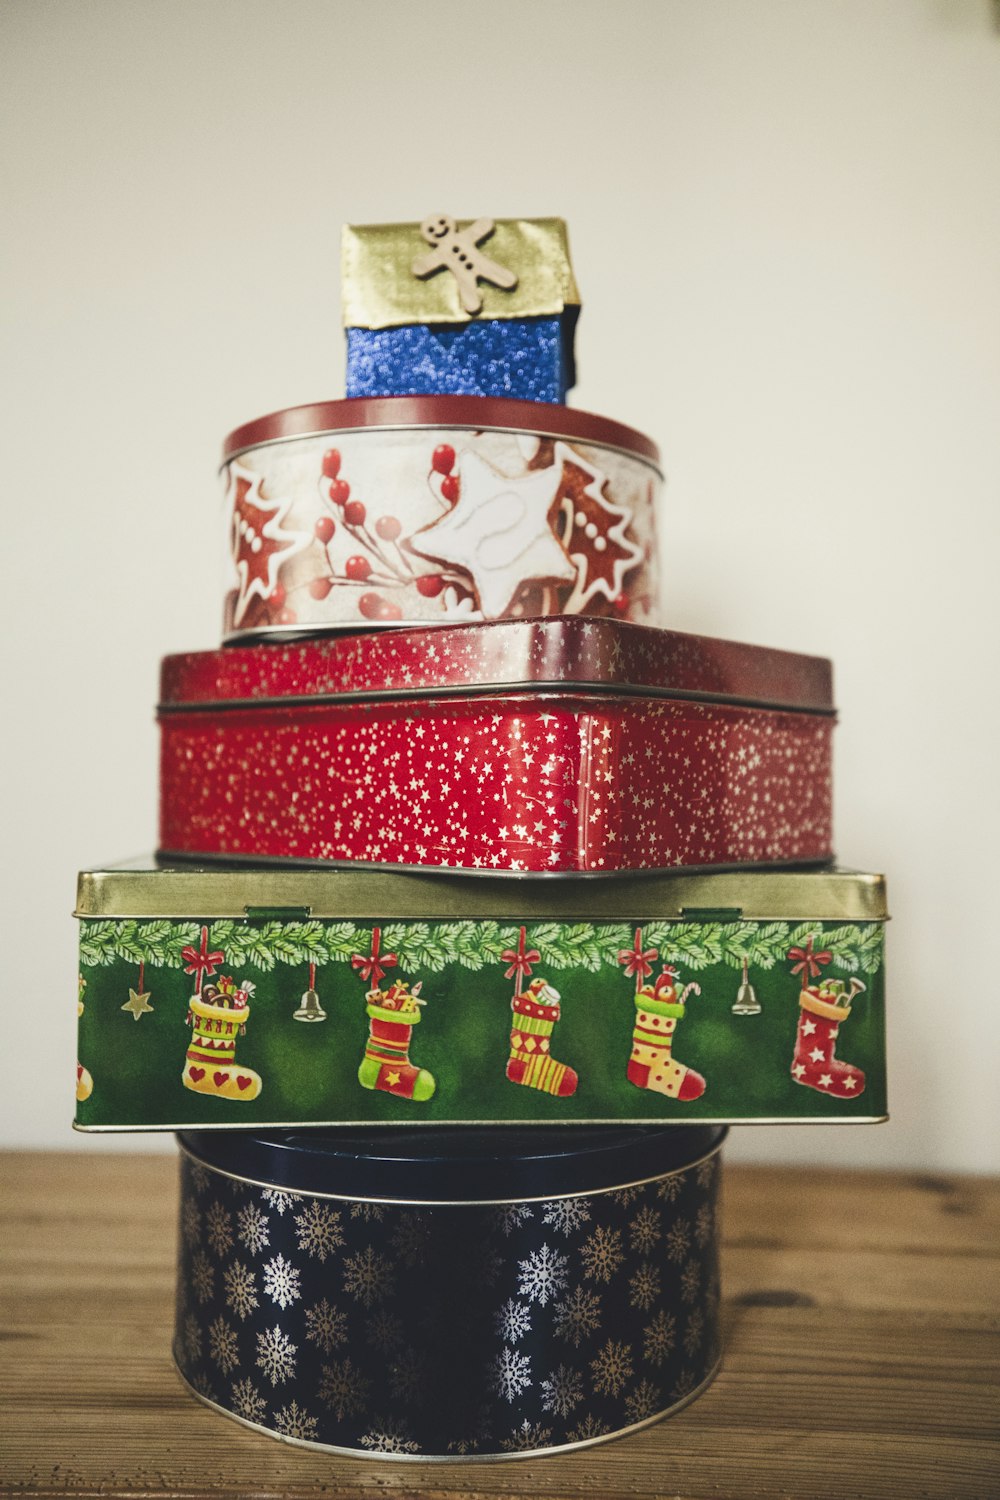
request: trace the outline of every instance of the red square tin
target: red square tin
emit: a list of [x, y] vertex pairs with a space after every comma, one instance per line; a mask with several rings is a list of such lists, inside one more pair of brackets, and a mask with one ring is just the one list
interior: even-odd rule
[[826, 660], [606, 620], [565, 617], [403, 630], [169, 657], [162, 668], [160, 848], [171, 856], [373, 864], [521, 874], [607, 873], [647, 869], [819, 863], [831, 857], [831, 745], [834, 720], [830, 664]]

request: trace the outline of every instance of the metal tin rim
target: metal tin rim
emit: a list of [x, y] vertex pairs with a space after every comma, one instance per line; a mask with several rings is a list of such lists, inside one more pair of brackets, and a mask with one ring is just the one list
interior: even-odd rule
[[496, 875], [438, 868], [281, 865], [249, 857], [244, 867], [232, 859], [195, 867], [205, 856], [190, 856], [165, 869], [141, 863], [79, 873], [75, 917], [82, 918], [246, 919], [250, 907], [306, 909], [311, 917], [415, 919], [523, 918], [524, 883], [530, 883], [532, 918], [571, 920], [702, 920], [704, 911], [731, 911], [742, 920], [835, 921], [884, 921], [888, 919], [884, 876], [829, 867], [722, 871], [624, 872], [608, 875]]
[[[487, 1199], [407, 1199], [372, 1196], [356, 1193], [325, 1192], [314, 1189], [279, 1188], [290, 1195], [342, 1202], [380, 1204], [402, 1208], [486, 1208], [525, 1203], [548, 1203], [566, 1199], [598, 1197], [670, 1178], [691, 1171], [721, 1152], [729, 1131], [725, 1130], [713, 1146], [682, 1165], [671, 1169], [599, 1188], [527, 1196], [521, 1195]], [[222, 1168], [198, 1155], [178, 1135], [176, 1144], [183, 1155], [206, 1170], [231, 1180], [263, 1189], [276, 1187], [273, 1183]], [[707, 1122], [698, 1121], [695, 1128], [710, 1127]], [[615, 1126], [623, 1122], [609, 1122]]]
[[[175, 1122], [170, 1124], [86, 1125], [73, 1120], [72, 1129], [80, 1134], [171, 1133], [186, 1131], [201, 1133], [224, 1131], [233, 1134], [253, 1133], [279, 1129], [289, 1130], [334, 1128], [344, 1123], [335, 1121], [325, 1122], [278, 1121], [256, 1122], [251, 1126], [234, 1127], [231, 1123], [193, 1123]], [[890, 1114], [842, 1117], [751, 1116], [700, 1118], [683, 1124], [710, 1127], [788, 1125], [821, 1127], [882, 1124], [889, 1122]], [[546, 1129], [548, 1124], [533, 1120], [505, 1120], [501, 1122], [494, 1120], [431, 1121], [423, 1122], [422, 1128], [436, 1130], [460, 1129], [476, 1126]], [[615, 1127], [662, 1125], [669, 1129], [671, 1122], [616, 1117], [612, 1118], [594, 1117], [564, 1128], [600, 1126]], [[399, 1122], [366, 1120], [346, 1123], [377, 1132], [394, 1126]], [[550, 1201], [559, 1196], [587, 1196], [579, 1192], [564, 1195], [549, 1195], [543, 1199], [519, 1199], [515, 1201]], [[401, 1200], [376, 1199], [370, 1201], [401, 1204]], [[355, 1194], [348, 1201], [360, 1201]], [[596, 1196], [598, 1190], [594, 1190], [589, 1196]], [[436, 1206], [430, 1200], [425, 1206]], [[208, 1170], [222, 1170], [209, 1166]], [[449, 1206], [438, 1202], [437, 1206]]]
[[648, 436], [618, 421], [557, 404], [467, 395], [451, 396], [415, 396], [361, 397], [307, 404], [266, 414], [231, 431], [224, 441], [222, 466], [254, 448], [292, 440], [374, 429], [378, 431], [436, 429], [480, 431], [495, 430], [566, 439], [623, 452], [653, 467], [663, 478], [658, 447]]
[[368, 1449], [342, 1447], [283, 1435], [273, 1429], [242, 1417], [196, 1390], [181, 1370], [176, 1351], [176, 1346], [172, 1344], [171, 1355], [177, 1375], [192, 1396], [223, 1417], [292, 1447], [335, 1454], [343, 1457], [412, 1464], [480, 1464], [505, 1462], [520, 1459], [534, 1459], [563, 1454], [626, 1437], [679, 1412], [703, 1393], [716, 1377], [723, 1361], [721, 1353], [707, 1374], [697, 1386], [677, 1401], [654, 1415], [615, 1431], [577, 1442], [517, 1451], [480, 1454], [413, 1454], [374, 1452]]

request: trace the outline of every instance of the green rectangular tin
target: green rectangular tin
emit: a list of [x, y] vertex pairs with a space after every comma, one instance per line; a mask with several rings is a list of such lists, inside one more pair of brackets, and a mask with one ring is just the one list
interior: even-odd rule
[[139, 862], [80, 874], [76, 915], [81, 920], [77, 1128], [85, 1131], [368, 1125], [876, 1122], [887, 1117], [883, 949], [886, 898], [884, 877], [839, 870], [774, 871], [519, 881], [360, 870], [167, 866]]

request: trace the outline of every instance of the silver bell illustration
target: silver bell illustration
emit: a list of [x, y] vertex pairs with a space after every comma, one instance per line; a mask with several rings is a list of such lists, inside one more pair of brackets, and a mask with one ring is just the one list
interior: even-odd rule
[[753, 986], [749, 983], [748, 974], [748, 960], [745, 955], [742, 962], [742, 980], [739, 987], [736, 1000], [732, 1007], [732, 1014], [748, 1015], [761, 1013], [762, 1008], [756, 996]]
[[327, 1013], [323, 1010], [318, 993], [315, 988], [315, 964], [310, 964], [309, 987], [302, 997], [300, 1006], [293, 1014], [293, 1019], [303, 1022], [320, 1022], [327, 1020]]

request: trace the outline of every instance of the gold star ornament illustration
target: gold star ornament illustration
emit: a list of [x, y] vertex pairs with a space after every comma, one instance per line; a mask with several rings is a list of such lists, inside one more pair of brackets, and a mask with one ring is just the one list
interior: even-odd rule
[[151, 992], [143, 992], [141, 985], [138, 994], [134, 989], [129, 988], [129, 1000], [120, 1007], [121, 1010], [132, 1014], [134, 1020], [138, 1021], [143, 1014], [152, 1013], [155, 1009], [148, 1003], [151, 998]]

